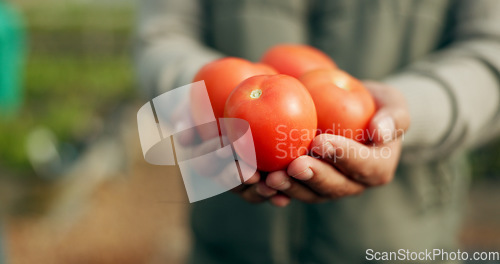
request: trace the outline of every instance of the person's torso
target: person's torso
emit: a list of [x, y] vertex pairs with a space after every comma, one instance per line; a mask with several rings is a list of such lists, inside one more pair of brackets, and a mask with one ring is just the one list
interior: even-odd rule
[[216, 0], [204, 3], [206, 36], [208, 44], [228, 55], [244, 57], [256, 61], [260, 58], [267, 48], [278, 43], [306, 43], [317, 47], [329, 54], [339, 66], [359, 78], [382, 78], [414, 60], [422, 57], [443, 45], [451, 35], [453, 0], [278, 0]]

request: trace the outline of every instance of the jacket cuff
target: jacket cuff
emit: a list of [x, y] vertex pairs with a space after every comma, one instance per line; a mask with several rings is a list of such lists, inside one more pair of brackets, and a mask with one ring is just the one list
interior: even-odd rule
[[431, 148], [441, 144], [454, 125], [454, 119], [456, 122], [456, 107], [452, 96], [440, 82], [429, 77], [416, 73], [403, 73], [386, 78], [383, 82], [394, 87], [403, 93], [407, 101], [411, 119], [411, 124], [409, 129], [403, 139], [404, 147]]

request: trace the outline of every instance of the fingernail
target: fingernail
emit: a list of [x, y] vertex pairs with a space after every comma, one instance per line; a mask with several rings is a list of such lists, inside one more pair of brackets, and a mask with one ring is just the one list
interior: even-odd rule
[[314, 174], [312, 170], [309, 167], [307, 168], [301, 172], [298, 173], [294, 175], [290, 175], [290, 176], [299, 180], [307, 181], [308, 180], [312, 178]]
[[335, 148], [330, 141], [327, 141], [323, 143], [322, 148], [322, 155], [323, 157], [328, 156], [330, 159], [331, 157], [331, 155], [335, 155]]
[[282, 197], [276, 196], [272, 197], [271, 198], [271, 203], [275, 206], [281, 208], [285, 207], [289, 205], [290, 201], [289, 199], [287, 200], [282, 199]]
[[281, 191], [283, 191], [289, 189], [291, 186], [291, 182], [288, 180], [283, 180], [283, 182], [279, 185], [275, 187], [277, 189]]
[[260, 195], [265, 197], [269, 197], [277, 193], [277, 191], [268, 187], [264, 185], [259, 183], [256, 187], [256, 192]]
[[383, 143], [386, 143], [392, 141], [393, 139], [394, 134], [395, 130], [395, 123], [392, 117], [388, 116], [386, 116], [379, 121], [377, 125], [377, 129], [379, 130], [379, 137], [381, 137]]

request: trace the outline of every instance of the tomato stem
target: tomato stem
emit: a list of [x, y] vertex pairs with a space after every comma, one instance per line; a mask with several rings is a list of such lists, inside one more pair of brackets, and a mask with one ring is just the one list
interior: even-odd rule
[[255, 99], [259, 98], [262, 94], [262, 90], [260, 89], [256, 89], [252, 91], [250, 95], [251, 98]]
[[347, 80], [344, 78], [334, 78], [333, 83], [334, 81], [334, 83], [337, 87], [342, 89], [348, 91], [350, 90], [348, 86], [347, 85]]

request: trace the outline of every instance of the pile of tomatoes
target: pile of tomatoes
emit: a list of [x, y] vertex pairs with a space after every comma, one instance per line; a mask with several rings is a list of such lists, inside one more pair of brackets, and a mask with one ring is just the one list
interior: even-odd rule
[[[258, 169], [262, 171], [273, 171], [284, 169], [293, 159], [308, 153], [311, 142], [317, 134], [324, 133], [337, 134], [361, 142], [365, 142], [368, 124], [375, 111], [375, 104], [370, 94], [361, 82], [338, 68], [332, 59], [318, 49], [306, 45], [290, 44], [283, 44], [271, 47], [257, 64], [240, 58], [228, 57], [214, 61], [202, 67], [196, 75], [194, 81], [204, 80], [216, 119], [217, 118], [239, 118], [247, 121], [250, 125], [254, 142]], [[202, 112], [193, 103], [192, 114], [195, 120], [207, 114]], [[192, 101], [196, 101], [196, 95], [192, 95]]]

